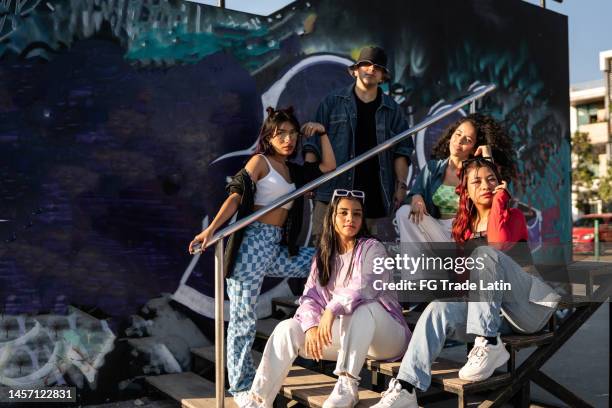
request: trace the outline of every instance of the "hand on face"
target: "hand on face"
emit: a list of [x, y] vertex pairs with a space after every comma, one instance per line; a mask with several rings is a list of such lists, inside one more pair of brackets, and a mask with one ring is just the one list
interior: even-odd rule
[[503, 181], [503, 179], [500, 185], [496, 186], [493, 192], [493, 194], [499, 193], [498, 192], [503, 190], [507, 191], [507, 185], [506, 181]]
[[471, 199], [474, 204], [486, 207], [490, 207], [492, 202], [493, 194], [497, 187], [505, 184], [499, 184], [498, 180], [494, 172], [488, 167], [485, 166], [481, 167], [473, 167], [468, 169], [467, 178], [467, 185], [469, 198]]

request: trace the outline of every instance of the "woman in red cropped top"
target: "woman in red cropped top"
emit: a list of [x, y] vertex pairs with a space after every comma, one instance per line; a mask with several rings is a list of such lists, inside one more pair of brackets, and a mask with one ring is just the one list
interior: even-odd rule
[[457, 186], [457, 192], [460, 196], [458, 213], [453, 225], [452, 233], [454, 241], [460, 244], [465, 243], [470, 240], [482, 238], [485, 243], [503, 251], [509, 251], [516, 242], [528, 242], [528, 234], [525, 217], [518, 208], [509, 208], [510, 195], [507, 189], [507, 183], [503, 181], [497, 168], [489, 158], [480, 157], [464, 161], [461, 173], [462, 182]]

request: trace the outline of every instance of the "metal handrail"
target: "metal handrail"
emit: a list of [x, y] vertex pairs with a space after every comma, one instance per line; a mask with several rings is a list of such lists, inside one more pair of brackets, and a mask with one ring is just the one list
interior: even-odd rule
[[262, 216], [275, 209], [295, 199], [316, 188], [322, 184], [347, 171], [359, 164], [397, 144], [408, 136], [418, 132], [425, 128], [459, 110], [460, 108], [481, 98], [495, 89], [496, 85], [490, 84], [459, 101], [443, 111], [430, 116], [418, 124], [412, 127], [338, 167], [334, 170], [321, 176], [288, 194], [279, 198], [267, 206], [258, 210], [249, 216], [237, 221], [218, 232], [207, 243], [206, 247], [213, 245], [220, 239], [224, 238], [241, 229], [247, 226]]
[[206, 244], [206, 248], [216, 243], [215, 254], [215, 336], [216, 376], [215, 380], [216, 396], [216, 408], [224, 408], [225, 397], [224, 336], [224, 328], [223, 305], [224, 301], [223, 272], [224, 268], [223, 261], [223, 253], [224, 249], [223, 238], [247, 226], [269, 212], [299, 197], [374, 156], [390, 148], [410, 136], [428, 127], [462, 108], [466, 105], [474, 102], [496, 89], [496, 85], [492, 84], [480, 87], [474, 92], [442, 111], [428, 117], [421, 122], [338, 167], [334, 170], [325, 174], [288, 194], [279, 198], [267, 206], [258, 210], [249, 216], [237, 221], [218, 232]]

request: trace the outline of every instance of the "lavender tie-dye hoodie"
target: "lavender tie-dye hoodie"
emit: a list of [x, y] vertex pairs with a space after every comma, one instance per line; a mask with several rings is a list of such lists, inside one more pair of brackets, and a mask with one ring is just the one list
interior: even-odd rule
[[[313, 327], [318, 326], [321, 317], [325, 309], [330, 309], [335, 316], [352, 314], [360, 305], [375, 302], [380, 303], [387, 312], [406, 329], [406, 348], [411, 335], [411, 333], [402, 314], [402, 310], [395, 293], [390, 291], [381, 291], [374, 289], [373, 283], [377, 279], [386, 282], [392, 282], [392, 272], [386, 270], [380, 274], [373, 273], [374, 258], [385, 258], [387, 254], [383, 244], [375, 239], [369, 238], [360, 240], [356, 243], [351, 278], [346, 277], [349, 270], [350, 253], [336, 256], [336, 265], [326, 286], [322, 287], [319, 282], [316, 261], [312, 261], [311, 270], [303, 294], [300, 299], [300, 305], [294, 317], [298, 322], [304, 332]], [[392, 360], [400, 359], [406, 351], [404, 349], [401, 354]], [[344, 261], [348, 265], [343, 265]]]

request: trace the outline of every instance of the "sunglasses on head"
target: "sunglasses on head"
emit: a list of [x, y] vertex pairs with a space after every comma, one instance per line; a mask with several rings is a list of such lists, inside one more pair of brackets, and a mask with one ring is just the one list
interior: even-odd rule
[[362, 190], [357, 190], [335, 189], [332, 196], [332, 201], [333, 201], [338, 197], [353, 197], [359, 199], [363, 202], [365, 202], [365, 194]]
[[463, 168], [471, 163], [476, 162], [485, 162], [494, 163], [494, 161], [492, 157], [484, 156], [477, 156], [472, 158], [462, 161], [462, 168]]
[[461, 164], [461, 172], [464, 172], [467, 167], [472, 163], [483, 163], [494, 164], [494, 161], [492, 157], [488, 157], [478, 156], [462, 161]]
[[466, 160], [462, 161], [460, 174], [460, 178], [463, 179], [466, 170], [470, 164], [475, 163], [482, 163], [486, 166], [492, 168], [497, 178], [501, 180], [499, 175], [498, 170], [495, 165], [492, 157], [477, 156]]

